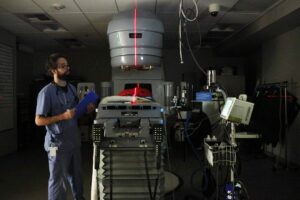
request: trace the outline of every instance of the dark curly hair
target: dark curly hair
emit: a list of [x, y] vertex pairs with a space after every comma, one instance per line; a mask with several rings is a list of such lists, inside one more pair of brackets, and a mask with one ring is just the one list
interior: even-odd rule
[[52, 75], [51, 69], [52, 70], [57, 69], [57, 60], [60, 58], [65, 58], [67, 61], [67, 57], [64, 55], [60, 53], [54, 53], [50, 55], [49, 55], [47, 60], [46, 63], [45, 67], [48, 74], [51, 75]]

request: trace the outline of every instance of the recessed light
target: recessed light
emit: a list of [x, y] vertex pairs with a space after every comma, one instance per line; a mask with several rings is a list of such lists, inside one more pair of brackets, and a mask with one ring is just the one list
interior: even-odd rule
[[66, 8], [66, 6], [62, 4], [57, 3], [53, 3], [55, 4], [51, 4], [53, 5], [51, 6], [57, 10], [61, 10]]

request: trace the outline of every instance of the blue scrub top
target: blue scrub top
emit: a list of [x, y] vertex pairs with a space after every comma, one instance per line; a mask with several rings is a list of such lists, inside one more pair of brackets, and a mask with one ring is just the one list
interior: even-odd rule
[[[49, 83], [38, 94], [36, 110], [36, 115], [41, 115], [47, 117], [53, 116], [64, 113], [68, 109], [72, 109], [77, 105], [78, 101], [76, 90], [74, 86], [68, 83], [67, 86], [68, 88], [66, 92], [61, 88], [53, 83]], [[80, 146], [81, 144], [80, 132], [78, 126], [76, 117], [72, 119], [60, 121], [56, 123], [46, 126], [46, 133], [44, 146], [46, 151], [48, 151], [50, 146], [57, 147], [61, 150], [65, 150], [68, 151]]]

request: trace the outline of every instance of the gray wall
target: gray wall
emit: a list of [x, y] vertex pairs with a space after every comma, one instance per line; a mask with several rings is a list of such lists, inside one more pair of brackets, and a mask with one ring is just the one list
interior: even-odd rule
[[[300, 59], [300, 27], [298, 27], [277, 37], [271, 40], [264, 43], [262, 50], [262, 80], [267, 83], [272, 82], [289, 81], [289, 86], [288, 90], [297, 97], [299, 102], [300, 96], [300, 89], [299, 85], [300, 75], [300, 65], [299, 67]], [[299, 114], [294, 123], [290, 129], [288, 135], [288, 159], [293, 162], [300, 164], [300, 148], [299, 144], [300, 138], [300, 116]], [[277, 155], [279, 151], [279, 147], [277, 147], [274, 151]], [[280, 154], [283, 155], [284, 151]]]
[[[16, 72], [15, 61], [13, 66], [14, 72], [13, 78], [14, 78], [14, 103], [13, 101], [14, 107], [14, 115], [13, 113], [14, 119], [14, 128], [9, 130], [1, 131], [0, 132], [0, 156], [3, 155], [13, 152], [17, 150], [17, 137], [16, 118], [16, 97], [15, 99], [16, 90], [15, 83], [16, 75], [15, 70]], [[14, 52], [14, 55], [16, 55], [16, 37], [11, 34], [10, 33], [0, 29], [0, 43], [7, 45], [13, 48]], [[0, 122], [1, 124], [1, 119]]]
[[[107, 81], [111, 81], [111, 75], [110, 56], [108, 50], [98, 51], [79, 50], [77, 51], [72, 51], [66, 52], [62, 51], [61, 53], [65, 54], [68, 57], [71, 68], [71, 75], [79, 78], [87, 82], [93, 82], [96, 84], [96, 88], [99, 89], [100, 85], [100, 82]], [[38, 78], [45, 74], [45, 66], [46, 60], [49, 55], [55, 52], [44, 51], [46, 52], [36, 52], [34, 55], [34, 64], [32, 73], [34, 78]]]
[[16, 59], [17, 65], [17, 72], [16, 70], [17, 82], [16, 84], [17, 88], [17, 96], [27, 97], [31, 94], [30, 93], [29, 87], [32, 80], [33, 60], [33, 53], [26, 52], [18, 50], [17, 51], [17, 61]]
[[35, 127], [34, 120], [33, 107], [36, 107], [32, 100], [32, 81], [33, 75], [32, 77], [33, 63], [33, 52], [27, 51], [19, 45], [17, 46], [16, 69], [16, 87], [17, 91], [16, 95], [17, 99], [17, 117], [18, 139], [18, 150], [28, 145], [32, 146], [33, 142], [32, 137], [34, 133], [34, 125]]
[[[177, 83], [182, 82], [182, 74], [184, 74], [185, 81], [191, 82], [191, 83], [195, 84], [195, 89], [200, 89], [199, 86], [206, 84], [206, 78], [202, 72], [198, 68], [195, 64], [189, 52], [183, 51], [184, 64], [180, 64], [179, 55], [179, 51], [176, 49], [168, 49], [163, 51], [163, 64], [165, 71], [165, 77], [167, 81], [171, 81]], [[194, 54], [200, 66], [206, 70], [209, 68], [211, 68], [219, 70], [223, 67], [233, 67], [236, 71], [236, 75], [244, 75], [244, 58], [240, 57], [222, 57], [215, 55], [211, 49], [200, 49], [196, 51], [195, 50]], [[230, 76], [226, 77], [223, 77], [222, 80], [226, 80], [230, 81]], [[225, 88], [230, 90], [233, 88]]]

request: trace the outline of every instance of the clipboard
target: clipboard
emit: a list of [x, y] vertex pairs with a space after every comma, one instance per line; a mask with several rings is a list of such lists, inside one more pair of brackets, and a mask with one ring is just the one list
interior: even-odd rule
[[92, 91], [88, 93], [87, 93], [85, 97], [79, 102], [75, 108], [76, 110], [75, 117], [78, 118], [80, 117], [87, 112], [87, 106], [91, 103], [95, 104], [96, 106], [96, 104], [99, 99], [98, 95], [94, 92]]

